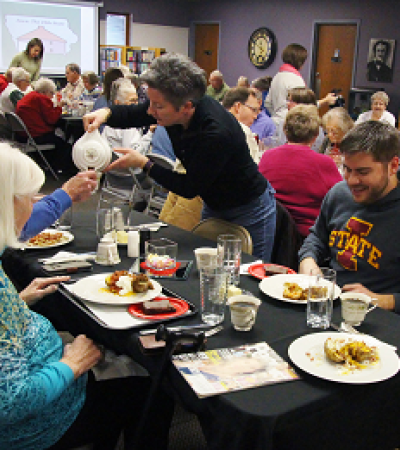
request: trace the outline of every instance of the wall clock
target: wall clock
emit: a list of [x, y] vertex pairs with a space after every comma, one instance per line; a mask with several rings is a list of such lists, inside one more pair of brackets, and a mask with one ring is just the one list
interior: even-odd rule
[[277, 47], [276, 37], [272, 31], [267, 28], [263, 27], [254, 31], [251, 36], [248, 43], [248, 54], [250, 60], [254, 66], [260, 69], [264, 69], [270, 66], [274, 60], [276, 55]]

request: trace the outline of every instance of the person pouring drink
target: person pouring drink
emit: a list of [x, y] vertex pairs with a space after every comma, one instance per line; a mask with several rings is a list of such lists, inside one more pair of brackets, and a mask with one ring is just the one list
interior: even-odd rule
[[83, 117], [84, 126], [90, 133], [104, 123], [111, 127], [122, 128], [148, 126], [156, 123], [165, 127], [172, 143], [176, 155], [182, 163], [186, 170], [185, 174], [174, 172], [155, 164], [146, 156], [132, 149], [115, 149], [122, 154], [120, 159], [112, 163], [106, 170], [117, 168], [138, 167], [167, 189], [186, 198], [193, 198], [198, 195], [205, 201], [201, 218], [215, 217], [244, 226], [250, 233], [253, 241], [254, 255], [269, 261], [274, 240], [275, 226], [275, 202], [273, 189], [269, 183], [259, 172], [257, 166], [251, 158], [244, 134], [237, 120], [216, 101], [205, 94], [206, 88], [205, 72], [186, 56], [168, 53], [157, 58], [146, 72], [141, 76], [141, 80], [147, 84], [149, 101], [138, 105], [118, 105], [100, 109]]

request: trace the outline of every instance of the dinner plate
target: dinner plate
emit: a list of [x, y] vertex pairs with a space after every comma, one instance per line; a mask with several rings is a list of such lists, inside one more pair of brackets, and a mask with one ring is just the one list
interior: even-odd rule
[[54, 244], [48, 245], [33, 245], [26, 243], [26, 248], [29, 249], [41, 249], [57, 247], [65, 245], [74, 240], [74, 236], [69, 232], [65, 230], [50, 229], [46, 229], [41, 232], [44, 233], [49, 233], [53, 234], [58, 233], [62, 233], [64, 238], [64, 240], [60, 242]]
[[[266, 268], [267, 270], [269, 266], [277, 266], [276, 264], [258, 263], [259, 264], [254, 264], [249, 267], [248, 269], [248, 273], [261, 280], [272, 275], [266, 275], [265, 270]], [[296, 274], [296, 273], [293, 269], [278, 265], [279, 266], [277, 267], [281, 267], [288, 270], [288, 274]]]
[[[269, 296], [281, 301], [298, 304], [307, 304], [307, 300], [295, 300], [283, 297], [284, 283], [288, 282], [293, 283], [297, 283], [301, 288], [305, 289], [309, 287], [311, 277], [309, 275], [297, 274], [278, 274], [280, 275], [275, 275], [265, 278], [260, 282], [259, 287], [262, 292]], [[335, 285], [334, 292], [334, 298], [338, 298], [340, 296], [341, 290], [339, 286]], [[328, 280], [325, 284], [329, 285]]]
[[[347, 334], [332, 332], [320, 332], [303, 336], [297, 339], [289, 346], [288, 353], [290, 358], [294, 364], [304, 371], [319, 378], [342, 383], [359, 384], [373, 383], [385, 380], [395, 375], [399, 369], [399, 358], [395, 351], [385, 345], [381, 345], [373, 338], [368, 336]], [[342, 364], [338, 364], [331, 361], [324, 355], [324, 344], [327, 338], [331, 338], [335, 339], [341, 336], [364, 342], [368, 345], [377, 347], [378, 351], [379, 360], [377, 364], [365, 369], [351, 371], [344, 368]]]
[[142, 307], [142, 303], [138, 303], [128, 306], [128, 312], [133, 315], [140, 318], [152, 320], [157, 320], [175, 317], [183, 314], [188, 311], [189, 307], [188, 303], [182, 299], [177, 298], [165, 297], [160, 297], [159, 300], [169, 300], [170, 304], [172, 304], [175, 309], [175, 312], [156, 314], [149, 315], [144, 313]]
[[103, 273], [86, 277], [79, 280], [76, 283], [64, 286], [72, 293], [85, 300], [96, 303], [110, 305], [127, 305], [135, 303], [140, 303], [154, 298], [160, 294], [162, 290], [162, 286], [156, 281], [152, 279], [151, 282], [154, 288], [144, 293], [132, 293], [122, 296], [110, 292], [106, 290], [105, 278], [112, 273]]

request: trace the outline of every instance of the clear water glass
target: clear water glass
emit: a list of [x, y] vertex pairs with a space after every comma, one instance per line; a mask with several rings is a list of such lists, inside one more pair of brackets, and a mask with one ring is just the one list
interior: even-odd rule
[[219, 261], [219, 265], [224, 268], [229, 275], [228, 283], [237, 286], [239, 285], [240, 277], [241, 254], [242, 250], [242, 243], [241, 239], [233, 235], [228, 234], [218, 235], [217, 241], [218, 257]]
[[205, 266], [200, 269], [200, 284], [201, 306], [201, 313], [202, 321], [211, 325], [215, 325], [222, 322], [224, 318], [226, 302], [227, 280], [227, 273], [222, 267], [209, 266]]
[[335, 284], [336, 284], [336, 271], [329, 268], [318, 268], [316, 269], [312, 269], [310, 275], [310, 281], [308, 290], [307, 307], [307, 326], [314, 328], [320, 328], [325, 329], [329, 328], [331, 319], [333, 304]]

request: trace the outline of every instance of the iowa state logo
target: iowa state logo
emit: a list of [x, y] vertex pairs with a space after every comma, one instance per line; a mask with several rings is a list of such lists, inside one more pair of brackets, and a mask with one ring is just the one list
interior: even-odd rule
[[374, 225], [352, 216], [348, 221], [344, 230], [333, 230], [330, 235], [329, 242], [329, 247], [335, 247], [339, 250], [337, 254], [337, 262], [347, 270], [357, 271], [357, 260], [361, 258], [367, 261], [370, 265], [376, 269], [379, 269], [379, 260], [383, 253], [375, 246], [369, 242], [367, 238]]

